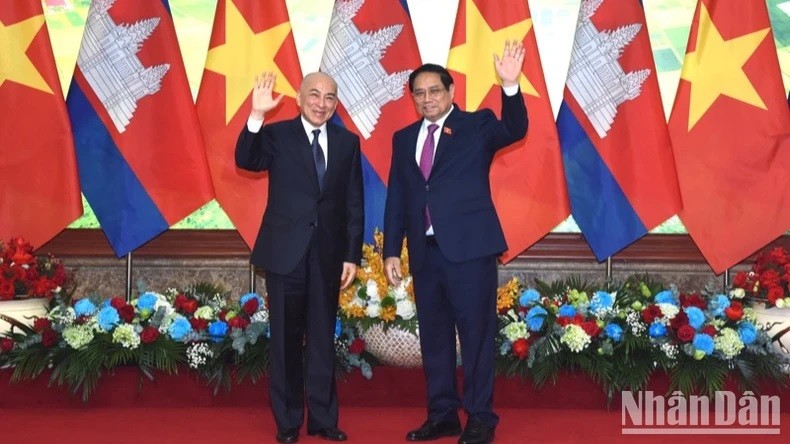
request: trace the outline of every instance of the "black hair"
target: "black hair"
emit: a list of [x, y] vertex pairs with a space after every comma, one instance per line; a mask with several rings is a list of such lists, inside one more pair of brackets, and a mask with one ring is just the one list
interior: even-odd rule
[[416, 69], [410, 74], [408, 82], [410, 92], [413, 92], [413, 88], [414, 82], [417, 76], [423, 73], [434, 73], [438, 74], [443, 85], [448, 90], [453, 83], [453, 79], [447, 69], [439, 65], [428, 63], [429, 64], [424, 64]]

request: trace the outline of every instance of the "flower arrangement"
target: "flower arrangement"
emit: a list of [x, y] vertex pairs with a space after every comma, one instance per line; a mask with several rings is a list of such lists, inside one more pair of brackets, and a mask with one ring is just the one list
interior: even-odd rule
[[32, 245], [20, 237], [13, 237], [6, 243], [0, 242], [0, 301], [17, 299], [40, 298], [52, 299], [70, 286], [72, 281], [61, 261], [53, 256], [36, 256]]
[[723, 294], [684, 294], [643, 277], [634, 276], [619, 286], [587, 284], [575, 279], [548, 284], [539, 281], [531, 288], [515, 278], [499, 288], [497, 303], [500, 325], [497, 338], [499, 349], [498, 368], [505, 374], [530, 375], [538, 387], [555, 378], [561, 370], [581, 370], [589, 375], [611, 395], [621, 390], [643, 388], [654, 372], [661, 370], [669, 373], [671, 388], [688, 393], [703, 389], [711, 393], [721, 389], [727, 376], [733, 372], [742, 385], [753, 390], [758, 378], [768, 378], [784, 385], [783, 358], [774, 351], [765, 332], [757, 328], [755, 313], [730, 296]]
[[363, 259], [362, 264], [353, 283], [339, 294], [339, 310], [341, 318], [344, 322], [358, 324], [363, 332], [375, 325], [382, 325], [384, 329], [395, 327], [415, 333], [417, 329], [417, 320], [412, 279], [408, 269], [408, 255], [405, 242], [401, 252], [401, 262], [404, 268], [404, 277], [398, 286], [389, 285], [384, 270], [383, 245], [383, 234], [377, 230], [374, 235], [374, 243], [363, 245]]
[[[146, 378], [153, 380], [155, 371], [174, 373], [181, 367], [186, 367], [203, 377], [216, 393], [222, 388], [229, 389], [234, 381], [239, 382], [249, 377], [254, 383], [267, 373], [269, 362], [269, 320], [265, 298], [255, 293], [248, 293], [237, 299], [231, 298], [225, 289], [217, 285], [201, 283], [183, 290], [169, 289], [163, 293], [141, 290], [138, 297], [128, 302], [122, 296], [103, 300], [95, 296], [72, 300], [58, 300], [45, 316], [37, 318], [30, 327], [7, 316], [0, 316], [17, 329], [0, 338], [0, 366], [9, 365], [13, 367], [12, 381], [37, 378], [48, 368], [52, 368], [51, 383], [68, 386], [74, 394], [81, 391], [84, 401], [94, 391], [102, 373], [118, 366], [136, 366]], [[368, 376], [372, 371], [362, 355], [353, 328], [344, 328], [338, 319], [336, 330], [337, 363], [340, 369], [346, 371], [358, 366]]]
[[777, 247], [762, 252], [757, 255], [750, 271], [737, 273], [733, 281], [733, 289], [731, 293], [736, 297], [745, 298], [751, 300], [765, 303], [766, 307], [775, 307], [779, 308], [790, 307], [790, 255], [784, 248]]

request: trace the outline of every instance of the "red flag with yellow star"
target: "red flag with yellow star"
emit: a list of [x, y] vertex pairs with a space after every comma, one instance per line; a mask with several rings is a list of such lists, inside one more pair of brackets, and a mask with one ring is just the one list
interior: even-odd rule
[[501, 93], [493, 62], [493, 53], [501, 51], [506, 40], [522, 41], [527, 53], [519, 88], [525, 99], [530, 121], [527, 138], [497, 153], [490, 173], [493, 199], [507, 240], [508, 249], [500, 259], [506, 264], [545, 235], [570, 215], [557, 132], [544, 78], [528, 2], [493, 2], [481, 0], [460, 0], [447, 68], [452, 72], [456, 86], [455, 100], [464, 110], [472, 111], [482, 108], [490, 108], [499, 116], [501, 109]]
[[7, 239], [12, 236], [23, 236], [35, 246], [44, 244], [82, 214], [82, 205], [71, 129], [51, 47], [41, 3], [36, 1], [5, 2], [0, 11], [0, 117], [0, 204], [0, 239]]
[[679, 214], [688, 231], [714, 271], [719, 274], [790, 229], [790, 112], [787, 105], [773, 35], [765, 2], [701, 0], [697, 5], [677, 94], [669, 123], [684, 207]]
[[285, 96], [279, 107], [266, 114], [266, 123], [293, 118], [298, 114], [295, 98], [302, 76], [285, 2], [281, 0], [263, 2], [258, 0], [219, 0], [203, 76], [196, 104], [206, 147], [208, 160], [217, 200], [249, 247], [253, 247], [267, 202], [267, 174], [242, 171], [235, 166], [234, 150], [239, 133], [248, 119], [251, 107], [250, 96], [255, 76], [265, 71], [274, 72], [277, 76], [274, 93]]

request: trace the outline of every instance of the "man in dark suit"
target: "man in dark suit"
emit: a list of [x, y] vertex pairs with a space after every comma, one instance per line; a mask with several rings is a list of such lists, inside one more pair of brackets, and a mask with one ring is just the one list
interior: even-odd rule
[[337, 107], [337, 83], [325, 73], [312, 73], [305, 77], [296, 98], [301, 114], [292, 120], [263, 125], [264, 114], [278, 105], [283, 96], [271, 97], [276, 76], [265, 72], [256, 79], [252, 97], [252, 113], [239, 137], [235, 154], [237, 167], [252, 171], [268, 171], [269, 185], [268, 203], [251, 257], [251, 263], [265, 270], [270, 318], [271, 339], [270, 394], [272, 410], [278, 428], [277, 441], [283, 443], [297, 442], [304, 415], [305, 392], [308, 409], [307, 433], [335, 441], [345, 441], [347, 436], [338, 428], [338, 413], [334, 369], [334, 336], [339, 290], [353, 282], [361, 255], [363, 231], [363, 194], [359, 138], [355, 134], [328, 122]]
[[[406, 439], [410, 441], [432, 440], [442, 436], [460, 436], [459, 444], [492, 442], [498, 419], [492, 408], [493, 399], [496, 316], [497, 258], [507, 247], [491, 196], [489, 171], [495, 152], [523, 138], [527, 130], [527, 112], [518, 85], [524, 58], [524, 47], [518, 42], [507, 42], [502, 59], [494, 55], [495, 70], [502, 82], [502, 121], [489, 109], [466, 113], [452, 103], [455, 87], [447, 69], [427, 63], [411, 73], [409, 85], [417, 110], [424, 118], [393, 134], [392, 158], [384, 220], [385, 273], [394, 286], [402, 279], [399, 255], [404, 235], [408, 238], [409, 257], [420, 329], [420, 340], [428, 393], [428, 418], [421, 427], [408, 433]], [[457, 410], [461, 405], [456, 385], [456, 327], [460, 340], [463, 374], [463, 407], [469, 416], [462, 434]]]

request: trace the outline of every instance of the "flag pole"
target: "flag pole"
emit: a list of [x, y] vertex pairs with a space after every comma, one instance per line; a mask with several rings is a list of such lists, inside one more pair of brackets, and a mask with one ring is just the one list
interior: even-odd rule
[[249, 282], [249, 287], [250, 293], [256, 293], [255, 265], [251, 263], [250, 265]]
[[131, 301], [132, 287], [131, 281], [132, 277], [132, 254], [130, 251], [126, 256], [126, 301], [129, 302]]
[[723, 288], [724, 292], [727, 292], [728, 288], [730, 285], [730, 268], [728, 268], [724, 271], [723, 276]]
[[611, 256], [608, 256], [606, 260], [606, 278], [607, 282], [612, 280], [612, 260]]

